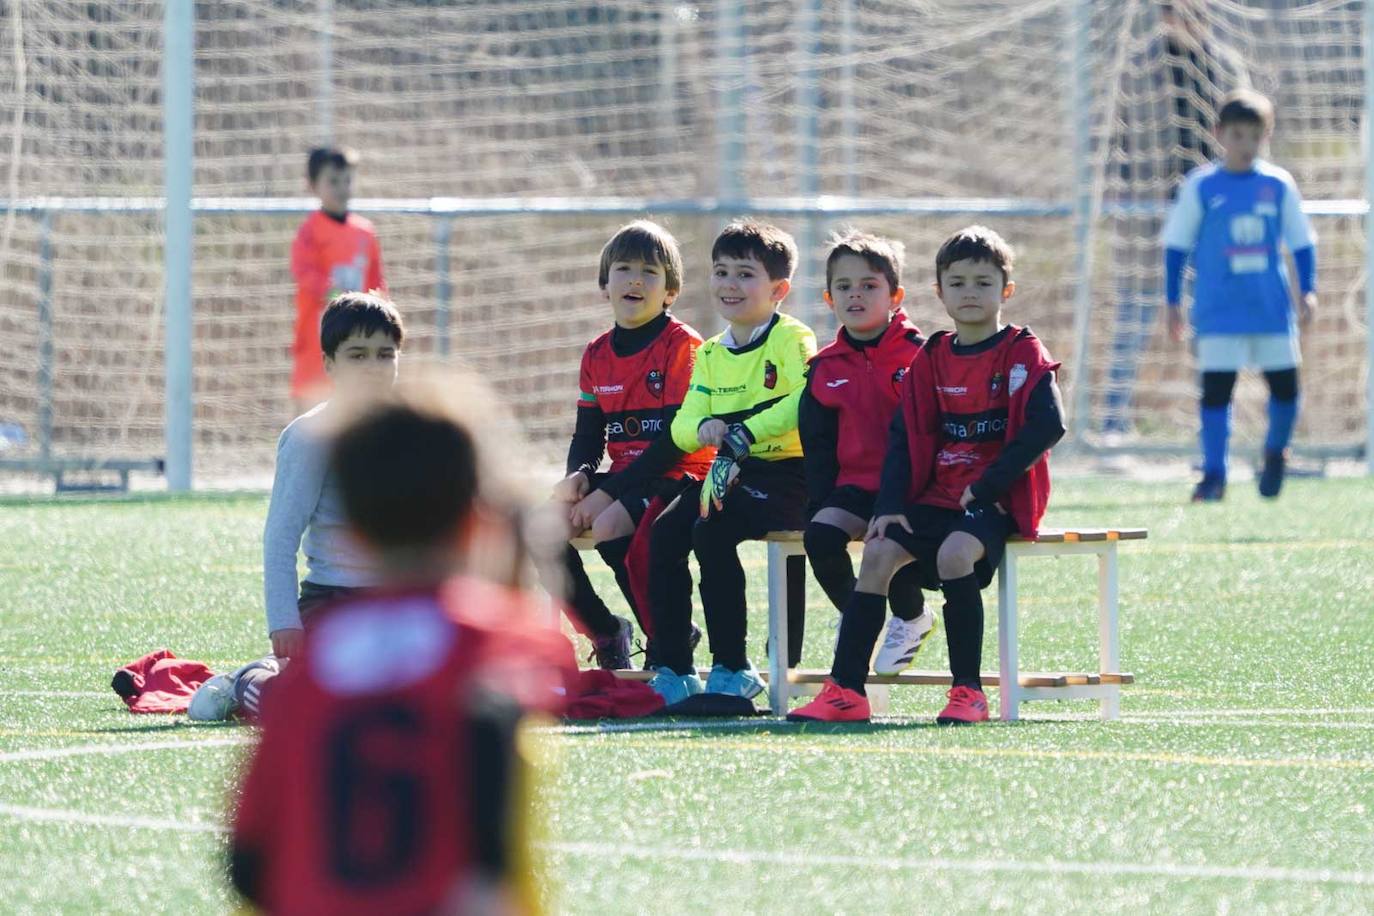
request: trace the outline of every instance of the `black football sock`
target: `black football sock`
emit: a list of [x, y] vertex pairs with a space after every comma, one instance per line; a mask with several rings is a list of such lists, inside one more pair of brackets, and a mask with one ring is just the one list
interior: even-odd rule
[[924, 610], [924, 599], [921, 587], [922, 572], [916, 563], [909, 563], [894, 575], [889, 587], [888, 598], [891, 613], [900, 619], [909, 622], [921, 615]]
[[694, 532], [694, 550], [700, 570], [699, 590], [714, 664], [733, 670], [741, 670], [747, 666], [747, 608], [745, 575], [738, 554], [738, 540], [718, 516], [709, 523], [699, 523]]
[[944, 611], [951, 672], [954, 686], [965, 686], [982, 690], [980, 675], [984, 616], [981, 592], [976, 574], [970, 574], [961, 578], [943, 581], [942, 588], [945, 599]]
[[885, 596], [856, 590], [852, 594], [842, 613], [838, 639], [830, 677], [841, 686], [864, 694], [872, 653], [885, 622], [887, 600]]
[[854, 589], [855, 579], [852, 560], [848, 552], [849, 534], [841, 528], [823, 523], [811, 522], [804, 531], [803, 543], [816, 580], [835, 608], [842, 611]]
[[596, 545], [596, 550], [606, 564], [613, 572], [618, 586], [636, 620], [642, 620], [641, 609], [637, 607], [630, 581], [626, 562], [631, 540], [631, 535], [601, 542]]
[[788, 622], [788, 667], [796, 667], [800, 665], [804, 641], [806, 603], [805, 599], [806, 577], [806, 558], [795, 554], [786, 559], [787, 606], [786, 611]]
[[570, 616], [576, 628], [585, 635], [597, 637], [613, 636], [619, 631], [619, 622], [596, 592], [589, 579], [578, 550], [569, 544], [564, 549], [564, 572], [568, 587], [568, 603], [572, 612]]

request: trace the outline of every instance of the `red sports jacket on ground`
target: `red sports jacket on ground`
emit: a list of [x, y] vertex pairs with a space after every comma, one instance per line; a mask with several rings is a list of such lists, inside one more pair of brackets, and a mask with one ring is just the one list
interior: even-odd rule
[[159, 649], [118, 670], [112, 685], [120, 695], [131, 713], [158, 714], [185, 713], [192, 696], [200, 685], [215, 674], [202, 662], [179, 659], [169, 650]]

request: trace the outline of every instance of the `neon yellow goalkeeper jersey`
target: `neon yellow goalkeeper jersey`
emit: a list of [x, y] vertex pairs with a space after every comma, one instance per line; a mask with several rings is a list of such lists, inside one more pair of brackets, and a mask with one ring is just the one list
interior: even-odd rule
[[743, 422], [755, 440], [750, 455], [772, 461], [803, 456], [798, 430], [798, 407], [805, 384], [808, 361], [817, 351], [815, 335], [804, 323], [791, 316], [778, 312], [762, 335], [742, 347], [730, 348], [721, 343], [724, 332], [706, 341], [697, 351], [688, 392], [671, 426], [671, 435], [677, 447], [689, 453], [699, 448], [697, 429], [704, 420], [715, 417], [729, 423]]

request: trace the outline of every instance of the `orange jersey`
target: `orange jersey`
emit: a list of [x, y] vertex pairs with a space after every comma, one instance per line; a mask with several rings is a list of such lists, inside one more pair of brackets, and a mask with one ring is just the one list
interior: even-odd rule
[[379, 244], [372, 222], [351, 212], [341, 221], [320, 210], [309, 215], [298, 231], [291, 250], [291, 270], [297, 284], [295, 328], [291, 392], [294, 397], [305, 397], [321, 393], [328, 385], [320, 342], [320, 320], [327, 301], [341, 292], [385, 290]]

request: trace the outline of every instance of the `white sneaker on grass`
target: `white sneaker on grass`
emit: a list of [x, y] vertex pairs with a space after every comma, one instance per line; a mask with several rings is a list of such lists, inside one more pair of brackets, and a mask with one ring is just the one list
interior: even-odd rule
[[232, 674], [217, 674], [200, 685], [192, 696], [187, 711], [188, 718], [192, 721], [222, 721], [228, 719], [237, 707], [237, 701], [234, 695], [234, 679]]
[[279, 674], [285, 661], [269, 655], [241, 666], [230, 673], [216, 675], [200, 685], [192, 696], [187, 711], [188, 718], [193, 721], [223, 721], [229, 719], [240, 707], [239, 682], [243, 675], [251, 670], [262, 669], [272, 674]]
[[916, 654], [935, 628], [935, 617], [929, 609], [910, 621], [905, 621], [897, 617], [891, 617], [888, 622], [886, 637], [876, 656], [873, 665], [874, 673], [881, 675], [896, 675], [910, 667]]

